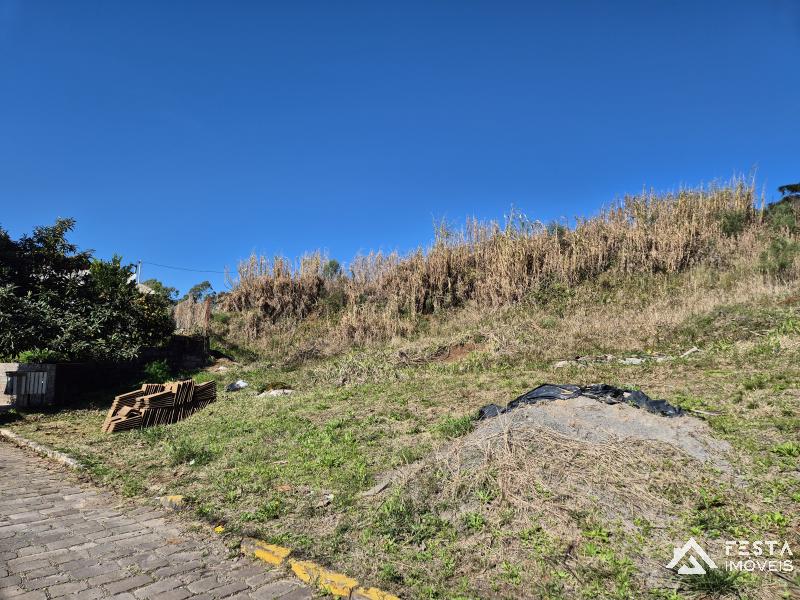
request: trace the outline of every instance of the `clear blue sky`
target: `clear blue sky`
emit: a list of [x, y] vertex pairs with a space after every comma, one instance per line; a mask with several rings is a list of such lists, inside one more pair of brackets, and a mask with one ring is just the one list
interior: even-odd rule
[[[792, 0], [553, 2], [327, 2], [71, 1], [0, 0], [0, 224], [15, 236], [65, 215], [79, 220], [73, 240], [104, 258], [118, 252], [125, 258], [214, 271], [232, 266], [252, 251], [293, 256], [320, 247], [344, 262], [368, 249], [406, 250], [431, 241], [433, 219], [502, 218], [512, 205], [540, 220], [593, 213], [611, 199], [646, 186], [668, 189], [755, 170], [770, 199], [778, 185], [800, 180], [800, 3]], [[155, 276], [184, 290], [207, 276], [145, 265], [143, 277]], [[223, 288], [221, 275], [208, 275], [218, 290]]]

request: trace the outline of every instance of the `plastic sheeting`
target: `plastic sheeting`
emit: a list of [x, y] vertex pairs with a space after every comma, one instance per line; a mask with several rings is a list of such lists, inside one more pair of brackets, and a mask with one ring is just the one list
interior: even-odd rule
[[492, 404], [482, 407], [479, 412], [479, 421], [499, 415], [523, 405], [530, 405], [545, 401], [576, 398], [580, 396], [589, 397], [608, 404], [614, 404], [625, 403], [663, 416], [674, 417], [683, 415], [684, 411], [679, 407], [672, 405], [664, 400], [654, 400], [642, 391], [624, 389], [605, 384], [595, 384], [587, 386], [543, 384], [509, 402], [505, 408]]

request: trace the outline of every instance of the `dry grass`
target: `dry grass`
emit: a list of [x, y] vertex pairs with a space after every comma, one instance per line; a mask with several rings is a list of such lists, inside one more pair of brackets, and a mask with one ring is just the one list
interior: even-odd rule
[[187, 299], [177, 303], [173, 310], [173, 314], [176, 325], [176, 330], [181, 333], [194, 333], [207, 334], [211, 316], [212, 308], [211, 299], [209, 298], [202, 302], [197, 302], [191, 296]]
[[[663, 549], [671, 547], [675, 515], [692, 509], [695, 491], [715, 480], [713, 474], [672, 447], [654, 442], [592, 443], [564, 437], [549, 429], [539, 428], [500, 437], [478, 447], [459, 441], [443, 454], [428, 462], [426, 468], [406, 481], [401, 493], [410, 498], [427, 489], [426, 478], [436, 481], [435, 493], [419, 500], [419, 504], [454, 508], [439, 514], [461, 532], [462, 556], [461, 573], [482, 573], [472, 583], [483, 597], [539, 598], [546, 594], [547, 584], [556, 585], [561, 597], [578, 597], [589, 579], [597, 578], [594, 551], [608, 553], [605, 562], [623, 562], [623, 555], [633, 556], [630, 570], [622, 564], [615, 565], [620, 570], [604, 580], [597, 594], [613, 596], [620, 583], [635, 594], [651, 586], [670, 586], [670, 575], [661, 566]], [[519, 564], [521, 557], [539, 555], [533, 570], [529, 561], [517, 581], [505, 581], [509, 564]], [[648, 532], [646, 543], [637, 535], [644, 526]], [[562, 580], [553, 575], [560, 570], [570, 574]], [[622, 540], [630, 544], [627, 553], [620, 546]], [[629, 550], [641, 543], [636, 552]]]
[[413, 335], [425, 317], [456, 307], [472, 306], [483, 311], [538, 300], [589, 281], [623, 277], [665, 275], [683, 272], [702, 263], [709, 269], [725, 267], [736, 257], [746, 256], [750, 265], [763, 249], [762, 214], [757, 208], [753, 184], [739, 178], [727, 184], [660, 195], [649, 193], [624, 198], [592, 218], [578, 220], [574, 227], [547, 225], [515, 213], [503, 223], [470, 221], [458, 232], [441, 225], [430, 248], [407, 255], [373, 253], [353, 259], [346, 274], [325, 273], [326, 258], [319, 253], [303, 257], [296, 269], [284, 258], [270, 260], [253, 256], [241, 265], [232, 291], [222, 300], [221, 309], [241, 315], [228, 326], [226, 335], [263, 350], [267, 337], [274, 350], [277, 335], [283, 337], [282, 350], [297, 346], [310, 329], [331, 354], [347, 347]]

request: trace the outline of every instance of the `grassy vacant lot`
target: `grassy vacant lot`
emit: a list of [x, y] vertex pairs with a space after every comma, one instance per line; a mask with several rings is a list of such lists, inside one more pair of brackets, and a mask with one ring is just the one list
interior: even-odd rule
[[[10, 425], [18, 432], [81, 458], [97, 479], [135, 496], [180, 493], [190, 496], [199, 515], [213, 522], [225, 522], [230, 534], [250, 533], [294, 547], [302, 553], [408, 597], [433, 598], [605, 597], [614, 598], [684, 598], [718, 594], [762, 598], [789, 597], [799, 583], [762, 575], [680, 577], [663, 570], [674, 546], [691, 536], [711, 544], [720, 539], [787, 539], [797, 549], [800, 512], [800, 413], [800, 297], [790, 284], [770, 284], [747, 270], [723, 273], [698, 269], [681, 275], [584, 285], [546, 300], [488, 312], [466, 310], [432, 322], [426, 335], [288, 366], [259, 360], [229, 365], [229, 371], [196, 373], [197, 380], [217, 379], [221, 385], [242, 377], [251, 384], [246, 390], [220, 394], [219, 402], [179, 424], [110, 436], [99, 432], [107, 401], [85, 409], [43, 415], [27, 414]], [[656, 446], [569, 446], [552, 437], [489, 458], [466, 476], [431, 456], [452, 447], [473, 428], [476, 409], [489, 402], [504, 403], [541, 382], [608, 383], [639, 388], [687, 408], [719, 413], [705, 416], [715, 436], [732, 443], [734, 474], [728, 477]], [[696, 344], [702, 351], [681, 359], [628, 366], [613, 362], [555, 368], [552, 361], [587, 353], [626, 356], [660, 353], [675, 356]], [[361, 497], [383, 474], [410, 464], [404, 481], [373, 497]], [[632, 520], [592, 499], [606, 492], [621, 502], [642, 503], [640, 516]], [[298, 391], [289, 397], [259, 397], [260, 390], [287, 385]], [[554, 469], [583, 476], [580, 482], [554, 478]]]
[[[791, 597], [798, 594], [799, 576], [712, 571], [706, 576], [679, 576], [663, 567], [691, 535], [720, 559], [724, 540], [787, 540], [796, 553], [800, 546], [800, 315], [798, 206], [785, 203], [765, 211], [755, 209], [752, 190], [739, 182], [726, 188], [633, 199], [571, 229], [522, 221], [505, 227], [476, 226], [457, 237], [444, 230], [431, 251], [405, 257], [370, 255], [345, 275], [316, 255], [295, 273], [283, 263], [253, 260], [242, 267], [240, 285], [222, 301], [214, 319], [217, 344], [239, 358], [224, 371], [206, 370], [192, 376], [225, 384], [240, 378], [250, 383], [179, 424], [109, 436], [99, 430], [111, 397], [80, 399], [87, 408], [18, 416], [10, 425], [18, 432], [81, 458], [96, 479], [131, 495], [189, 495], [198, 516], [225, 525], [233, 547], [244, 533], [292, 546], [298, 552], [408, 598], [610, 598]], [[501, 405], [543, 382], [588, 384], [601, 382], [640, 389], [697, 413], [713, 437], [730, 443], [727, 465], [698, 462], [662, 441], [588, 443], [539, 428], [521, 436], [496, 436], [477, 455], [471, 441], [487, 426], [475, 421], [477, 408], [492, 402]], [[587, 355], [654, 357], [632, 366], [613, 360], [555, 367], [557, 361]], [[259, 396], [264, 389], [289, 386], [297, 393], [279, 397]], [[363, 494], [392, 474], [394, 484], [377, 494]]]

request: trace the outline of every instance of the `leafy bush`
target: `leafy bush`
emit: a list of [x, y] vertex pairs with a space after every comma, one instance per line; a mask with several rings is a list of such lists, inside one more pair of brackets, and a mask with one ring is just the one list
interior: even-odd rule
[[791, 272], [794, 264], [795, 258], [800, 252], [800, 245], [795, 241], [782, 237], [775, 237], [771, 241], [767, 249], [761, 254], [760, 261], [760, 268], [763, 273], [777, 279], [785, 279]]
[[750, 222], [752, 213], [747, 210], [724, 210], [720, 216], [720, 220], [722, 233], [727, 237], [734, 237], [743, 232]]
[[166, 381], [170, 378], [170, 370], [166, 360], [162, 359], [148, 363], [144, 368], [143, 371], [145, 377], [145, 381], [149, 383], [162, 383]]
[[790, 202], [781, 201], [772, 205], [767, 210], [767, 220], [770, 227], [777, 231], [787, 231], [791, 233], [797, 232], [797, 215], [793, 206]]
[[65, 360], [64, 355], [54, 351], [36, 348], [34, 349], [21, 352], [17, 355], [15, 362], [24, 363], [53, 363]]
[[71, 219], [58, 219], [54, 225], [35, 228], [32, 234], [14, 240], [0, 227], [0, 357], [13, 358], [22, 354], [32, 360], [122, 360], [134, 358], [143, 347], [161, 345], [174, 329], [167, 300], [157, 295], [140, 293], [132, 279], [132, 265], [123, 265], [117, 255], [109, 261], [94, 259], [91, 252], [79, 250], [65, 238], [76, 223]]

